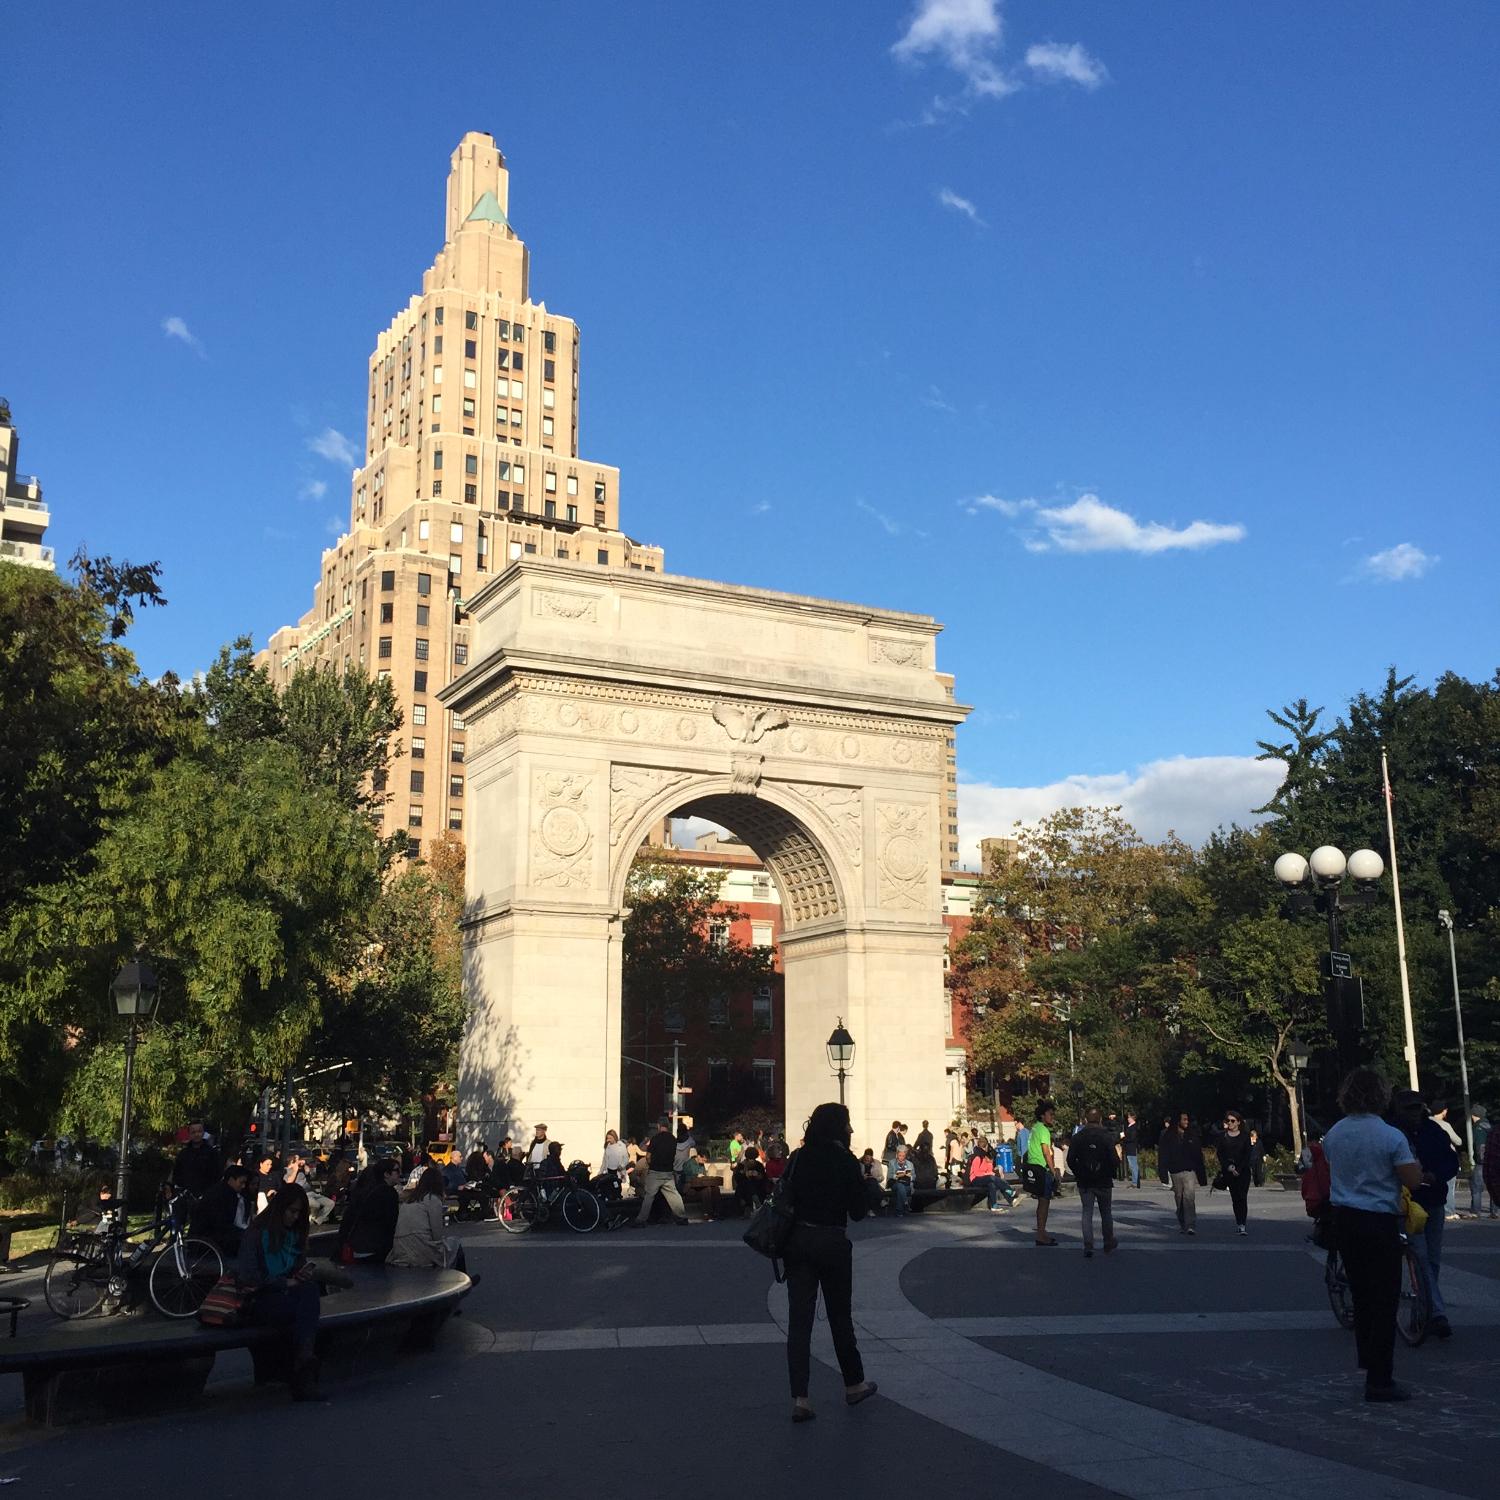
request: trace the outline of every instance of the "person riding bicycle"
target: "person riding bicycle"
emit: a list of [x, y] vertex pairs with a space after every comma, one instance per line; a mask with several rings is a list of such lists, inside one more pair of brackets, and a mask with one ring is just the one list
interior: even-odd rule
[[1437, 1338], [1449, 1338], [1452, 1332], [1439, 1284], [1445, 1212], [1449, 1184], [1459, 1171], [1459, 1158], [1442, 1126], [1437, 1122], [1417, 1091], [1407, 1088], [1393, 1092], [1388, 1121], [1405, 1134], [1422, 1172], [1420, 1185], [1412, 1189], [1411, 1197], [1428, 1215], [1422, 1232], [1409, 1234], [1409, 1241], [1426, 1262], [1433, 1312], [1430, 1330]]

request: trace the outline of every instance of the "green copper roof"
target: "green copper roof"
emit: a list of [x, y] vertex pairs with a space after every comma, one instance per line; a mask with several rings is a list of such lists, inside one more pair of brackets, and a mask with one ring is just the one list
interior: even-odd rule
[[488, 190], [483, 193], [468, 216], [466, 222], [485, 221], [507, 226], [508, 221], [493, 192]]

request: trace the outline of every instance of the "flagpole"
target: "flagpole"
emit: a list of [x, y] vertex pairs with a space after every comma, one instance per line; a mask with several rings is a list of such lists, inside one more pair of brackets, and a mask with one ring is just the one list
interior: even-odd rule
[[1407, 1062], [1410, 1089], [1418, 1089], [1418, 1075], [1414, 1027], [1407, 963], [1393, 816], [1393, 797], [1389, 775], [1386, 752], [1383, 748], [1381, 753], [1383, 785], [1394, 903], [1405, 1034], [1405, 1057]]

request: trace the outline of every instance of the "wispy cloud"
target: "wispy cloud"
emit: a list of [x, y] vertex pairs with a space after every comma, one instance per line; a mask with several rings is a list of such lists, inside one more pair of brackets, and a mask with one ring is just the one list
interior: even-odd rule
[[749, 513], [753, 516], [763, 515], [773, 509], [771, 502], [762, 500], [752, 505]]
[[326, 495], [328, 488], [327, 482], [319, 479], [312, 479], [304, 482], [299, 489], [299, 497], [308, 500], [319, 501]]
[[1004, 35], [1000, 0], [917, 0], [905, 33], [891, 48], [892, 55], [903, 63], [918, 65], [931, 61], [948, 68], [963, 82], [959, 95], [934, 99], [919, 121], [924, 125], [936, 125], [956, 113], [963, 114], [972, 100], [1002, 98], [1021, 90], [1027, 77], [1041, 83], [1070, 83], [1094, 90], [1109, 77], [1104, 65], [1077, 43], [1046, 42], [1029, 46], [1024, 56], [1024, 67], [1007, 68], [1000, 60]]
[[1155, 842], [1174, 832], [1191, 843], [1200, 843], [1215, 830], [1232, 822], [1247, 827], [1258, 821], [1251, 810], [1266, 803], [1285, 777], [1284, 763], [1241, 756], [1176, 756], [1114, 773], [1067, 775], [1052, 783], [1030, 786], [1003, 786], [980, 782], [960, 782], [958, 789], [962, 860], [968, 866], [978, 869], [978, 841], [985, 836], [1010, 836], [1015, 822], [1032, 823], [1066, 806], [1117, 806], [1144, 837]]
[[951, 414], [955, 413], [956, 409], [936, 384], [930, 384], [926, 392], [918, 398], [920, 404], [932, 409]]
[[1045, 82], [1070, 82], [1090, 90], [1097, 88], [1108, 78], [1107, 70], [1099, 60], [1091, 56], [1080, 44], [1047, 42], [1030, 46], [1025, 55], [1025, 63], [1034, 75]]
[[1441, 559], [1436, 555], [1427, 553], [1413, 544], [1405, 542], [1363, 558], [1358, 575], [1369, 581], [1388, 583], [1402, 582], [1423, 577]]
[[313, 452], [331, 462], [350, 467], [354, 465], [357, 455], [351, 440], [333, 427], [325, 427], [319, 434], [307, 440], [307, 446]]
[[206, 358], [206, 352], [201, 341], [190, 329], [183, 318], [173, 315], [162, 319], [161, 329], [167, 338], [181, 342], [202, 358]]
[[855, 503], [857, 509], [869, 516], [888, 536], [894, 537], [910, 535], [925, 539], [927, 533], [891, 516], [871, 505], [859, 498]]
[[964, 216], [977, 226], [986, 227], [986, 223], [971, 200], [958, 194], [947, 187], [942, 187], [937, 192], [936, 197], [940, 205]]
[[1143, 522], [1089, 493], [1065, 506], [1045, 506], [1032, 499], [1008, 500], [986, 494], [961, 503], [970, 515], [989, 509], [1010, 520], [1026, 517], [1027, 523], [1020, 533], [1023, 544], [1031, 552], [1057, 551], [1075, 553], [1118, 551], [1148, 554], [1177, 550], [1195, 550], [1243, 540], [1248, 531], [1239, 523], [1223, 524], [1197, 520], [1179, 528], [1156, 522]]
[[337, 515], [328, 517], [325, 523], [325, 530], [328, 535], [335, 537], [342, 535], [345, 528], [343, 518]]

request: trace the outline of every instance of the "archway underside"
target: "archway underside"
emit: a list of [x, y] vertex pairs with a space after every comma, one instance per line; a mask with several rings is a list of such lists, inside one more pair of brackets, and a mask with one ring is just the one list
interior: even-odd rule
[[703, 818], [736, 832], [764, 863], [774, 879], [790, 918], [789, 926], [798, 926], [844, 915], [838, 887], [828, 863], [816, 840], [792, 814], [760, 798], [731, 794], [719, 794], [700, 798], [680, 808], [683, 815]]

